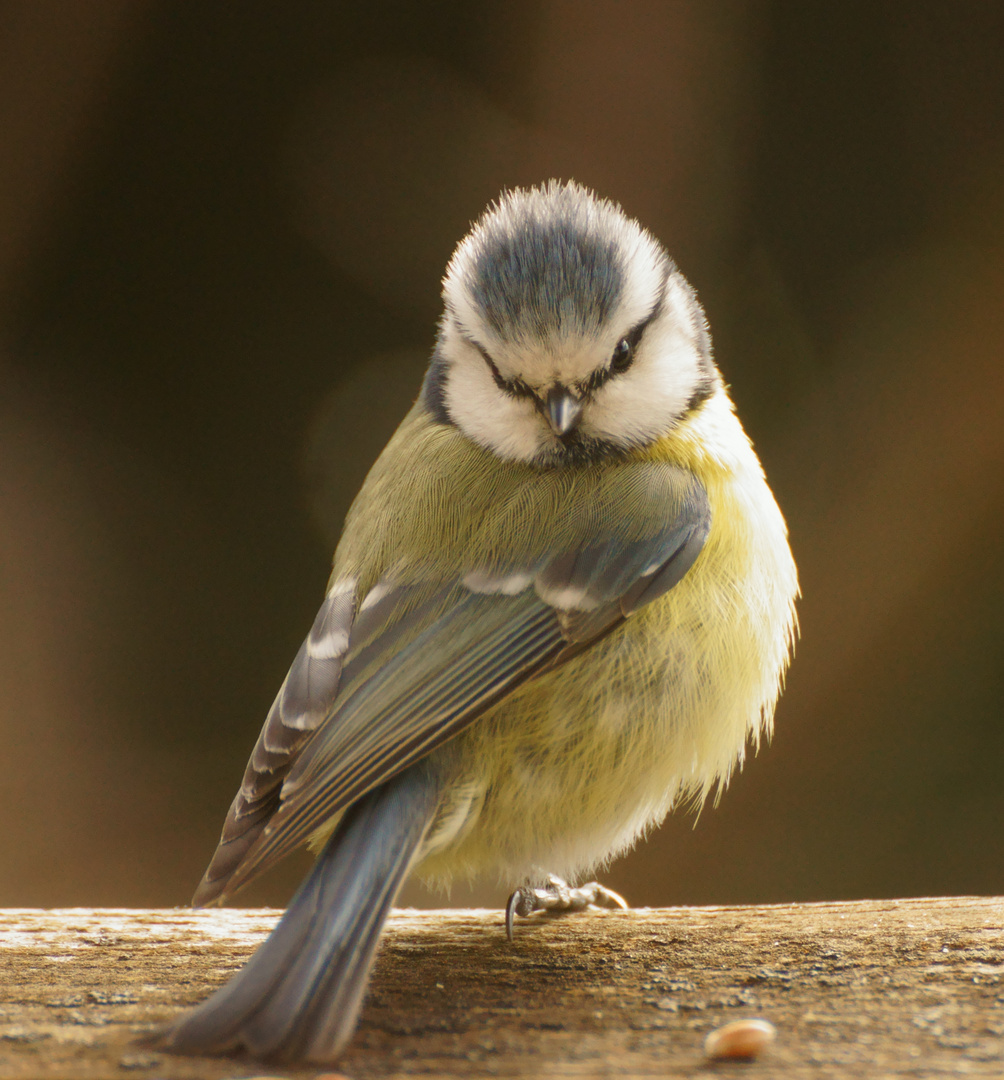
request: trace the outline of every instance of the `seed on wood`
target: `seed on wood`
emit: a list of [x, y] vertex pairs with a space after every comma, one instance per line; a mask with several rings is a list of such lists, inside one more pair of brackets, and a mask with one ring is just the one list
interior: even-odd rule
[[713, 1059], [749, 1059], [757, 1056], [776, 1038], [776, 1028], [769, 1021], [762, 1019], [746, 1019], [732, 1022], [714, 1030], [708, 1034], [704, 1046], [706, 1055]]

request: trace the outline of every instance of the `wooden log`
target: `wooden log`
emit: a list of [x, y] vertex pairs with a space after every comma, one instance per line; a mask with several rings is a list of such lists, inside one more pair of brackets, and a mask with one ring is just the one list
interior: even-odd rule
[[[593, 912], [564, 918], [535, 917], [518, 923], [514, 945], [506, 942], [500, 912], [479, 910], [397, 911], [390, 918], [357, 1037], [335, 1072], [358, 1078], [416, 1075], [443, 1077], [529, 1076], [560, 1077], [662, 1076], [763, 1078], [1004, 1076], [1004, 900], [966, 897], [751, 907], [722, 907]], [[136, 1076], [169, 1080], [261, 1076], [317, 1077], [325, 1069], [282, 1069], [244, 1060], [177, 1058], [136, 1045], [141, 1038], [222, 983], [262, 940], [277, 918], [276, 910], [112, 910], [0, 911], [0, 1076], [87, 1080]], [[746, 1017], [764, 1017], [777, 1027], [778, 1039], [759, 1059], [748, 1063], [711, 1063], [703, 1055], [704, 1038], [715, 1027]]]

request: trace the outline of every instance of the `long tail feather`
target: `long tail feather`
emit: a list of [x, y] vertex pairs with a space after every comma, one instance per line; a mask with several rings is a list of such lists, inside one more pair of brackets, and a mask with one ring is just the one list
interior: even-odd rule
[[349, 1040], [355, 1028], [382, 926], [436, 810], [440, 788], [423, 765], [418, 765], [376, 789], [349, 810], [271, 936], [229, 983], [172, 1027], [163, 1040], [164, 1049], [186, 1054], [219, 1054], [243, 1048], [254, 1056], [289, 1061], [333, 1062]]

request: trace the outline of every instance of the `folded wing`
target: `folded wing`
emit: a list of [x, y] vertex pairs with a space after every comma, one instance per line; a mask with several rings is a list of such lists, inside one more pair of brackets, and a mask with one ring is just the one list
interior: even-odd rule
[[360, 599], [351, 578], [338, 581], [329, 593], [271, 709], [225, 823], [221, 841], [193, 902], [210, 903], [232, 893], [301, 844], [357, 799], [442, 744], [527, 680], [570, 659], [678, 583], [697, 559], [711, 525], [706, 491], [690, 473], [665, 465], [645, 480], [650, 499], [659, 499], [662, 483], [666, 516], [641, 538], [624, 539], [615, 520], [608, 529], [565, 538], [559, 549], [514, 562], [461, 566], [452, 580], [397, 582], [388, 577]]

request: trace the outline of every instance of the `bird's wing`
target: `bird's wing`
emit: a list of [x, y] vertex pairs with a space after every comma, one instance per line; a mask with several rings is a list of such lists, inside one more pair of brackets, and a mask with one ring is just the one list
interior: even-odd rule
[[[704, 487], [688, 472], [664, 468], [667, 513], [646, 537], [625, 540], [613, 521], [607, 530], [566, 538], [562, 547], [516, 563], [464, 567], [454, 580], [396, 585], [391, 577], [377, 584], [358, 605], [351, 582], [336, 586], [325, 600], [269, 714], [224, 827], [223, 837], [193, 902], [207, 904], [239, 888], [300, 845], [347, 806], [460, 731], [521, 684], [577, 654], [678, 583], [697, 558], [710, 528], [710, 510]], [[659, 483], [647, 482], [651, 498], [659, 498]]]

